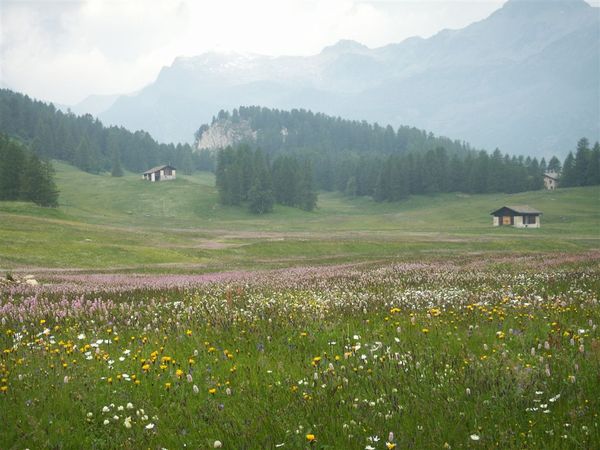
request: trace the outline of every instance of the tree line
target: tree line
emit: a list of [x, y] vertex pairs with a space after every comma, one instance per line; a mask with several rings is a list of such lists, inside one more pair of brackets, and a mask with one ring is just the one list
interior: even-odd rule
[[573, 152], [569, 152], [563, 164], [560, 178], [559, 185], [563, 187], [586, 186], [600, 184], [600, 143], [596, 142], [591, 149], [588, 138], [583, 138], [579, 140], [574, 156]]
[[0, 131], [24, 142], [42, 159], [56, 159], [64, 161], [90, 173], [109, 172], [116, 176], [122, 175], [123, 168], [137, 173], [154, 166], [169, 163], [183, 173], [190, 173], [195, 170], [212, 170], [213, 162], [210, 155], [195, 153], [189, 144], [166, 144], [158, 143], [145, 131], [132, 132], [120, 127], [106, 127], [97, 119], [88, 114], [79, 116], [69, 112], [65, 113], [57, 109], [53, 105], [32, 99], [25, 95], [0, 88]]
[[[221, 110], [212, 120], [211, 125], [220, 122], [238, 123], [245, 120], [256, 133], [252, 143], [273, 157], [279, 154], [308, 150], [323, 155], [338, 155], [342, 153], [369, 154], [385, 154], [407, 152], [420, 152], [442, 147], [450, 154], [458, 153], [462, 154], [474, 150], [465, 142], [435, 135], [414, 127], [402, 126], [395, 130], [391, 125], [382, 126], [364, 121], [348, 120], [302, 109], [294, 109], [287, 111], [256, 106], [240, 107], [230, 112]], [[210, 127], [204, 123], [195, 134], [197, 144], [203, 132]]]
[[324, 190], [341, 192], [349, 196], [371, 196], [377, 201], [396, 201], [411, 195], [450, 192], [461, 192], [474, 194], [493, 193], [512, 193], [543, 189], [545, 172], [554, 172], [560, 174], [559, 185], [563, 187], [594, 185], [600, 184], [600, 146], [597, 142], [591, 149], [587, 139], [582, 138], [577, 145], [576, 155], [569, 153], [562, 165], [555, 155], [549, 160], [504, 154], [497, 148], [491, 155], [485, 151], [450, 154], [442, 147], [422, 152], [412, 152], [379, 156], [347, 155], [332, 163], [329, 158], [316, 156], [316, 178], [318, 187]]
[[[555, 155], [549, 160], [504, 154], [498, 148], [491, 154], [485, 151], [449, 154], [443, 146], [423, 152], [394, 153], [389, 155], [344, 153], [330, 155], [308, 150], [278, 155], [271, 164], [261, 151], [260, 167], [265, 174], [268, 197], [281, 204], [312, 210], [316, 204], [315, 190], [337, 191], [347, 196], [370, 196], [376, 201], [397, 201], [413, 195], [456, 192], [475, 194], [494, 193], [513, 193], [543, 189], [545, 172], [561, 173], [559, 182], [562, 187], [595, 185], [600, 184], [600, 145], [596, 142], [591, 149], [587, 139], [583, 138], [578, 142], [575, 156], [571, 151], [562, 164]], [[249, 195], [255, 175], [253, 171], [253, 151], [245, 144], [235, 148], [228, 148], [219, 152], [217, 159], [217, 186], [222, 204], [237, 205], [250, 200]]]
[[41, 206], [52, 207], [58, 206], [58, 192], [54, 179], [54, 171], [50, 162], [41, 159], [21, 143], [0, 133], [0, 200], [9, 201], [31, 201]]
[[226, 205], [238, 205], [247, 204], [249, 209], [253, 213], [259, 214], [271, 212], [275, 203], [311, 211], [316, 207], [317, 199], [313, 178], [313, 170], [309, 160], [287, 155], [278, 156], [272, 164], [261, 149], [252, 150], [248, 145], [241, 145], [236, 148], [228, 147], [218, 152], [216, 170], [216, 185], [219, 195], [220, 203]]

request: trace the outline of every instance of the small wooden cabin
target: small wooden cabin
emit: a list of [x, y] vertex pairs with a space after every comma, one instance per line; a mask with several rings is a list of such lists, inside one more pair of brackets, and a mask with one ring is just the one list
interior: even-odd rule
[[153, 182], [158, 181], [171, 180], [176, 179], [176, 169], [169, 165], [161, 165], [148, 170], [143, 173], [143, 179], [149, 181]]
[[492, 212], [493, 220], [493, 226], [511, 226], [519, 228], [539, 228], [541, 225], [541, 218], [542, 212], [526, 205], [519, 206], [504, 206]]

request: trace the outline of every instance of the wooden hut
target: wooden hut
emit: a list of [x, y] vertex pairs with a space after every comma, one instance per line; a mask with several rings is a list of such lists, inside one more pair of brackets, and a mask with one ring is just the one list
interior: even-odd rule
[[176, 169], [169, 165], [163, 165], [152, 168], [148, 170], [143, 173], [143, 179], [149, 181], [153, 182], [158, 181], [171, 180], [176, 179]]
[[493, 220], [493, 226], [511, 226], [519, 228], [539, 228], [541, 225], [541, 218], [542, 212], [527, 205], [522, 205], [518, 206], [504, 206], [492, 212]]

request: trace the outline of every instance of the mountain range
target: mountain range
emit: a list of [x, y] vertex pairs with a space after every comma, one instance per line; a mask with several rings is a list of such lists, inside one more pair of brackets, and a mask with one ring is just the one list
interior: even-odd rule
[[541, 156], [553, 154], [565, 155], [583, 135], [594, 141], [600, 139], [600, 11], [582, 0], [510, 0], [485, 19], [458, 30], [444, 30], [427, 39], [414, 37], [400, 43], [372, 49], [353, 41], [341, 41], [312, 56], [271, 56], [210, 52], [194, 57], [177, 57], [171, 66], [163, 68], [154, 82], [134, 94], [121, 96], [106, 103], [109, 107], [98, 115], [104, 122], [148, 131], [160, 141], [193, 141], [195, 130], [222, 109], [230, 110], [241, 105], [256, 105], [284, 109], [303, 108], [351, 119], [375, 121], [383, 125], [409, 125], [468, 142], [477, 147]]

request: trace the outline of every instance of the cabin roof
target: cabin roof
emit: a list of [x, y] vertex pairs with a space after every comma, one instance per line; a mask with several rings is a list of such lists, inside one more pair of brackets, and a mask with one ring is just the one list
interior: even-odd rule
[[557, 173], [553, 172], [546, 172], [545, 174], [544, 172], [544, 177], [553, 179], [554, 180], [558, 180], [559, 176]]
[[145, 174], [149, 174], [157, 172], [163, 169], [168, 168], [174, 169], [176, 168], [170, 165], [160, 165], [162, 166], [157, 166], [148, 170], [142, 173]]
[[542, 215], [542, 212], [538, 210], [527, 205], [514, 205], [510, 206], [506, 205], [490, 213], [491, 215], [495, 215], [502, 211], [502, 210], [507, 209], [518, 214]]

